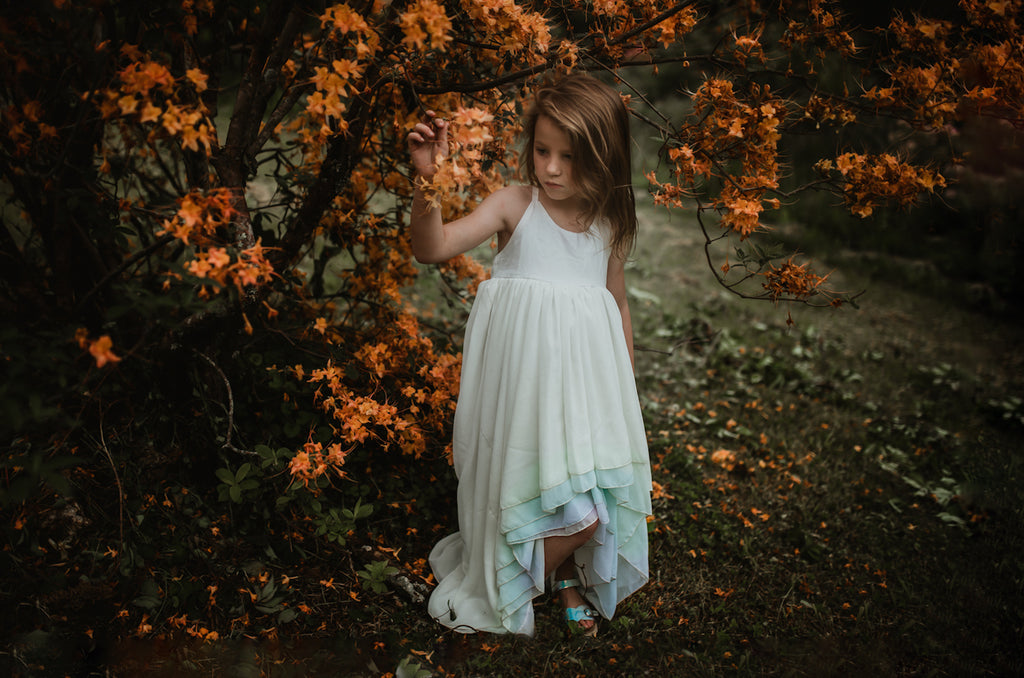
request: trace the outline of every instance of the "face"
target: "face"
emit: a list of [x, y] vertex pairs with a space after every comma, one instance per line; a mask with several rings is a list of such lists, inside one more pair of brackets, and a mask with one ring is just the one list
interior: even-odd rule
[[542, 188], [550, 199], [557, 201], [571, 200], [577, 196], [572, 173], [572, 150], [568, 135], [547, 116], [541, 115], [536, 120], [534, 133], [533, 160], [535, 172]]

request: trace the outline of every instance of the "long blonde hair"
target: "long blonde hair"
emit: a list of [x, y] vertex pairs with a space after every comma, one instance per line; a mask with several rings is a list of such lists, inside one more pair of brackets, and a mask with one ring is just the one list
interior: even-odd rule
[[533, 160], [536, 122], [541, 115], [548, 117], [568, 135], [571, 145], [574, 183], [584, 202], [587, 221], [605, 216], [611, 224], [613, 251], [624, 257], [632, 249], [637, 231], [634, 195], [631, 178], [631, 156], [628, 112], [619, 94], [607, 85], [590, 76], [574, 74], [538, 89], [524, 119], [526, 142], [520, 162], [530, 183], [539, 186]]

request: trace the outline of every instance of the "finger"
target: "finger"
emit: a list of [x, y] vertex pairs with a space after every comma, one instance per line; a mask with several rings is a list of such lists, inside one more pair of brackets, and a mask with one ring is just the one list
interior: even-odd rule
[[422, 136], [426, 138], [431, 138], [434, 136], [434, 132], [433, 128], [423, 123], [419, 123], [414, 127], [414, 131], [417, 132]]
[[447, 139], [448, 123], [442, 119], [438, 118], [433, 120], [430, 129], [429, 138], [436, 141], [443, 141]]

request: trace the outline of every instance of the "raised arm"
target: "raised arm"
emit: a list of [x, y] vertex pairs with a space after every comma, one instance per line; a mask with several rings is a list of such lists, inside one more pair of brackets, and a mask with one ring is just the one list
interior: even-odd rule
[[[410, 224], [413, 256], [421, 263], [439, 263], [472, 249], [498, 232], [510, 233], [514, 225], [509, 220], [515, 208], [511, 188], [499, 190], [487, 198], [469, 215], [447, 224], [443, 222], [440, 208], [430, 206], [422, 191], [417, 187], [414, 194]], [[447, 140], [448, 122], [436, 117], [433, 111], [429, 111], [406, 138], [413, 166], [418, 176], [429, 178], [436, 172], [435, 158], [447, 156]]]

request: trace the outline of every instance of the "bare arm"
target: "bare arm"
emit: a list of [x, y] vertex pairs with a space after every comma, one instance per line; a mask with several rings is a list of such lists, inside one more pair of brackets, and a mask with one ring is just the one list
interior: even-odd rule
[[[442, 219], [440, 207], [430, 207], [422, 191], [417, 187], [414, 193], [410, 222], [412, 250], [415, 257], [420, 263], [439, 263], [472, 249], [496, 233], [511, 230], [509, 220], [514, 200], [509, 189], [497, 191], [482, 202], [470, 215], [446, 224]], [[429, 178], [436, 172], [435, 158], [447, 156], [447, 122], [435, 117], [433, 111], [429, 111], [406, 138], [414, 168], [419, 176]]]
[[626, 290], [624, 268], [624, 259], [614, 252], [609, 260], [607, 279], [607, 286], [614, 298], [621, 314], [623, 330], [631, 363], [635, 369], [633, 334], [631, 317]]

